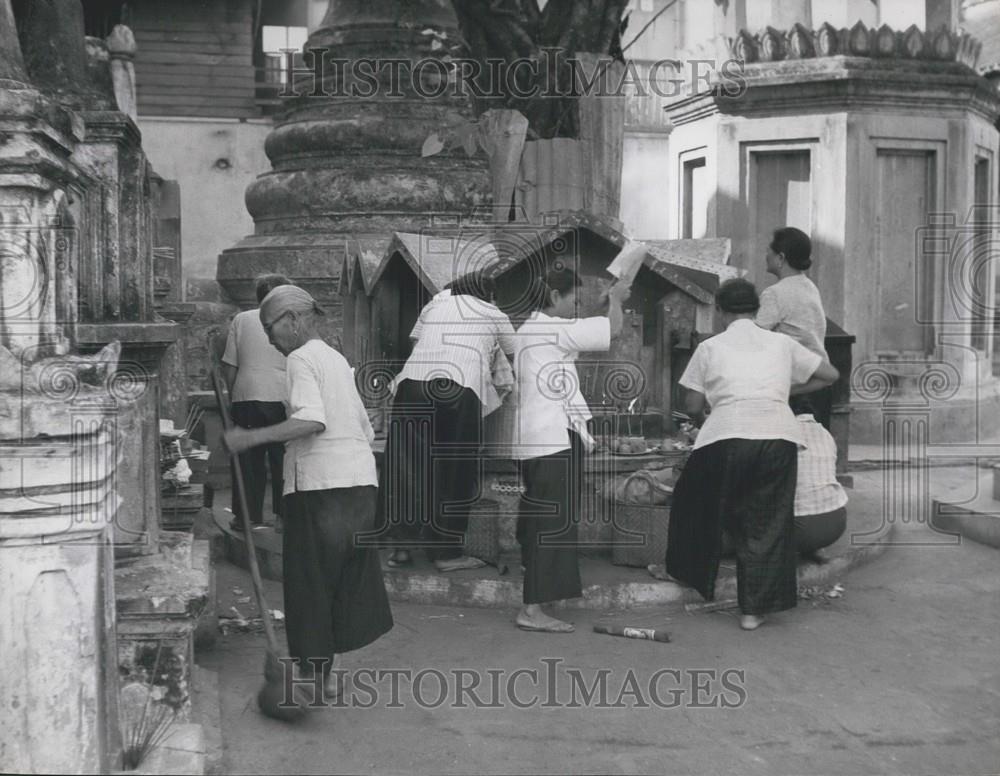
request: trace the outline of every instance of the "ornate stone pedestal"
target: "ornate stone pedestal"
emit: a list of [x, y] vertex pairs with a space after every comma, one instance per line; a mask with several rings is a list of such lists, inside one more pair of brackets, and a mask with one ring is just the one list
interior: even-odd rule
[[67, 367], [47, 396], [11, 390], [0, 392], [0, 649], [8, 668], [2, 672], [0, 715], [0, 761], [6, 771], [25, 773], [106, 773], [118, 753], [115, 603], [110, 535], [118, 504], [114, 486], [117, 445], [114, 418], [117, 401], [102, 388], [82, 387]]

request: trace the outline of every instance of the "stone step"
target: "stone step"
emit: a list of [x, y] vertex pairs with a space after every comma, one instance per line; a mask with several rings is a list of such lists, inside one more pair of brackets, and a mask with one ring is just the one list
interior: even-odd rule
[[[401, 568], [384, 568], [384, 579], [391, 600], [438, 605], [511, 608], [521, 605], [523, 590], [518, 555], [506, 553], [501, 559], [500, 569], [505, 565], [510, 569], [503, 575], [494, 567], [440, 574], [419, 553], [415, 553], [413, 565]], [[580, 566], [584, 587], [582, 598], [559, 603], [564, 608], [628, 609], [654, 605], [682, 611], [689, 605], [696, 607], [704, 603], [697, 593], [674, 584], [653, 579], [645, 569], [612, 565], [607, 558], [581, 555]], [[814, 587], [835, 583], [845, 572], [878, 556], [889, 547], [893, 524], [883, 522], [879, 514], [851, 515], [846, 534], [825, 552], [829, 561], [822, 565], [807, 563], [799, 566], [799, 586]], [[281, 535], [268, 530], [254, 532], [255, 549], [262, 575], [280, 582], [282, 570]], [[247, 554], [243, 536], [229, 528], [230, 513], [217, 509], [214, 513], [216, 526], [222, 534], [226, 558], [237, 566], [247, 569]], [[735, 560], [723, 560], [716, 590], [716, 601], [736, 599]]]
[[160, 552], [116, 567], [115, 574], [119, 667], [124, 680], [146, 681], [152, 663], [157, 655], [166, 675], [166, 699], [179, 713], [181, 720], [186, 721], [190, 716], [191, 668], [194, 662], [194, 639], [198, 627], [214, 631], [214, 572], [211, 566], [209, 543], [182, 532], [162, 532]]
[[998, 476], [999, 467], [993, 466], [989, 472], [981, 472], [974, 497], [966, 500], [950, 499], [935, 499], [932, 508], [932, 525], [937, 530], [956, 534], [976, 542], [1000, 549], [1000, 496]]

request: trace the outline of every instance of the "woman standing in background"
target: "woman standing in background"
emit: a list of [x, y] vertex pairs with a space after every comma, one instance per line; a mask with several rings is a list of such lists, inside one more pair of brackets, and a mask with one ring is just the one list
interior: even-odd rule
[[[260, 321], [259, 310], [253, 309], [239, 312], [231, 322], [222, 362], [224, 375], [232, 400], [232, 420], [240, 428], [253, 429], [272, 425], [285, 421], [286, 375], [286, 357], [272, 346]], [[255, 527], [263, 527], [263, 505], [265, 497], [269, 463], [272, 489], [271, 507], [275, 517], [275, 529], [280, 530], [284, 444], [271, 444], [248, 450], [238, 458], [246, 488], [250, 522]], [[256, 277], [255, 288], [258, 304], [276, 287], [292, 284], [288, 278], [279, 274], [268, 274]], [[235, 515], [230, 527], [242, 532], [239, 500], [235, 498], [236, 489], [234, 484], [232, 510]]]
[[812, 264], [810, 239], [805, 233], [795, 227], [784, 227], [775, 230], [765, 258], [768, 273], [777, 277], [779, 281], [760, 293], [760, 308], [755, 317], [757, 326], [788, 335], [821, 358], [825, 358], [826, 317], [819, 290], [806, 274]]

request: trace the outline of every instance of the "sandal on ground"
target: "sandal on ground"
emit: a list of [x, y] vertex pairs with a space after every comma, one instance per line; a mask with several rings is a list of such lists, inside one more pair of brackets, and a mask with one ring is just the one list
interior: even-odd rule
[[485, 561], [474, 557], [462, 556], [462, 557], [446, 560], [438, 560], [434, 561], [434, 566], [439, 572], [444, 573], [460, 570], [469, 570], [482, 568], [488, 565]]
[[748, 631], [756, 630], [765, 622], [765, 618], [762, 616], [748, 615], [741, 615], [740, 620], [740, 625], [741, 629]]
[[646, 567], [648, 573], [657, 580], [662, 581], [670, 582], [677, 585], [686, 586], [680, 581], [668, 574], [664, 564], [650, 564]]
[[[244, 528], [242, 519], [238, 518], [234, 518], [230, 521], [229, 526], [230, 530], [242, 535]], [[262, 523], [251, 523], [251, 530], [255, 531], [259, 531], [268, 527]]]
[[519, 620], [516, 623], [518, 628], [525, 631], [532, 632], [559, 633], [571, 633], [575, 631], [575, 626], [571, 623], [555, 620], [550, 624], [543, 625], [535, 624]]
[[386, 561], [386, 565], [391, 568], [398, 568], [413, 565], [413, 560], [411, 554], [405, 550], [395, 550]]

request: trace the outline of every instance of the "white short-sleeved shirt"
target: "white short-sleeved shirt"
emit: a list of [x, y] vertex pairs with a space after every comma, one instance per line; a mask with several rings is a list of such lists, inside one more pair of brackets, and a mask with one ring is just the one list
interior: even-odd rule
[[704, 394], [711, 409], [693, 447], [697, 449], [724, 439], [783, 439], [803, 445], [802, 433], [788, 404], [791, 385], [808, 381], [822, 361], [820, 356], [811, 352], [790, 337], [760, 328], [751, 319], [737, 319], [723, 332], [699, 344], [679, 382], [684, 387]]
[[784, 278], [760, 293], [760, 308], [755, 319], [756, 323], [763, 328], [788, 335], [811, 351], [825, 358], [826, 317], [818, 287], [805, 275], [797, 274]]
[[485, 415], [487, 408], [495, 409], [499, 402], [492, 381], [492, 362], [497, 345], [507, 354], [514, 353], [514, 330], [507, 315], [494, 305], [470, 295], [454, 295], [441, 293], [424, 307], [410, 335], [416, 342], [407, 363], [397, 377], [394, 386], [405, 379], [420, 381], [447, 378], [474, 391], [481, 402]]
[[319, 339], [313, 339], [292, 352], [287, 358], [288, 418], [324, 423], [324, 431], [287, 442], [284, 460], [284, 493], [370, 485], [377, 486], [376, 464], [371, 448], [374, 435], [367, 413], [355, 386], [353, 375], [347, 361], [341, 354]]
[[572, 319], [556, 318], [537, 311], [517, 330], [514, 369], [517, 386], [517, 418], [514, 436], [512, 458], [527, 459], [553, 454], [570, 448], [569, 429], [585, 435], [586, 423], [592, 416], [581, 392], [575, 359], [581, 352], [609, 350], [611, 337], [610, 320], [606, 317]]
[[796, 416], [806, 448], [798, 453], [798, 469], [794, 508], [795, 516], [807, 516], [827, 513], [845, 506], [848, 500], [847, 494], [836, 478], [836, 442], [829, 432], [809, 414]]
[[270, 342], [261, 322], [258, 309], [239, 312], [232, 320], [222, 361], [238, 369], [231, 397], [234, 402], [248, 401], [279, 402], [286, 400], [286, 359]]

